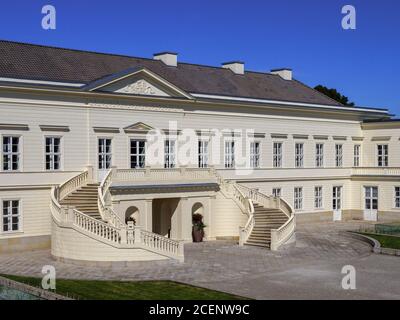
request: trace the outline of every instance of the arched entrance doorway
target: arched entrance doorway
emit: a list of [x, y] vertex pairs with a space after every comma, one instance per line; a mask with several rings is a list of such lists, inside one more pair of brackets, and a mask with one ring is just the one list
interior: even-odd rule
[[132, 206], [128, 208], [125, 213], [125, 223], [127, 223], [129, 221], [134, 221], [135, 226], [136, 225], [140, 225], [140, 220], [139, 210], [137, 207], [133, 206]]

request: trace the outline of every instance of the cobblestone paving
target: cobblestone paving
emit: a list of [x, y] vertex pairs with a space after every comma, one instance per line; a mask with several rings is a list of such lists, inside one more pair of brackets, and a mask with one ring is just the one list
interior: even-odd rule
[[[359, 223], [332, 223], [299, 225], [296, 235], [296, 244], [275, 252], [256, 247], [245, 246], [240, 248], [234, 241], [217, 241], [185, 245], [185, 264], [173, 261], [145, 262], [137, 262], [124, 266], [97, 267], [93, 266], [84, 267], [55, 261], [51, 258], [49, 249], [25, 253], [0, 255], [0, 273], [39, 276], [43, 265], [55, 265], [58, 278], [116, 280], [148, 280], [157, 279], [174, 280], [260, 299], [312, 298], [310, 299], [337, 298], [400, 298], [400, 273], [399, 268], [400, 258], [372, 254], [370, 246], [364, 243], [339, 234], [340, 230], [359, 229]], [[357, 271], [362, 270], [366, 271], [359, 278], [364, 279], [365, 289], [349, 292], [341, 289], [341, 269], [346, 264], [357, 265]], [[382, 292], [376, 290], [381, 288]]]

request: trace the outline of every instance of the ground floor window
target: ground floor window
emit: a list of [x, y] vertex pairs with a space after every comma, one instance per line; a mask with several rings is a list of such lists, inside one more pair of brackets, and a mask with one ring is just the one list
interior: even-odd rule
[[281, 188], [274, 188], [273, 187], [272, 192], [273, 197], [281, 197]]
[[303, 207], [303, 188], [301, 187], [295, 187], [294, 190], [294, 209], [297, 210], [301, 210]]
[[2, 202], [3, 215], [2, 224], [2, 231], [5, 232], [12, 232], [19, 231], [20, 229], [20, 201], [18, 200], [6, 200]]
[[322, 186], [316, 186], [314, 190], [314, 207], [317, 209], [321, 209], [323, 206], [323, 195], [322, 190], [323, 192]]
[[333, 195], [332, 193], [333, 205], [332, 203], [333, 210], [341, 210], [342, 204], [342, 187], [340, 186], [336, 186], [334, 187], [333, 188]]
[[395, 208], [400, 208], [400, 187], [395, 187]]
[[130, 143], [130, 166], [132, 169], [137, 168], [144, 168], [145, 166], [145, 141], [143, 140], [131, 140]]
[[378, 187], [374, 187], [369, 186], [365, 187], [365, 209], [370, 210], [377, 210], [378, 208]]

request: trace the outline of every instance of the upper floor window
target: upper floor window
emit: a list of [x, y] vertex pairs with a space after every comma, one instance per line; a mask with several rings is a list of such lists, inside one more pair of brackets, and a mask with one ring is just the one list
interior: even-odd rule
[[358, 167], [360, 166], [361, 152], [361, 146], [360, 144], [356, 144], [355, 146], [354, 144], [354, 160], [353, 165], [354, 167]]
[[260, 143], [258, 142], [251, 142], [250, 145], [250, 166], [253, 168], [258, 168], [260, 165]]
[[198, 164], [199, 168], [204, 168], [208, 167], [209, 149], [209, 141], [205, 140], [199, 140], [198, 143]]
[[235, 165], [235, 145], [234, 141], [225, 141], [225, 154], [224, 158], [225, 168], [233, 168]]
[[46, 137], [45, 140], [45, 164], [46, 170], [59, 170], [61, 167], [61, 138], [59, 137]]
[[322, 186], [316, 186], [314, 190], [314, 207], [317, 209], [321, 209], [323, 206], [323, 199]]
[[323, 167], [324, 163], [324, 144], [320, 143], [317, 143], [316, 146], [316, 167]]
[[282, 143], [280, 142], [274, 142], [273, 145], [273, 167], [277, 168], [282, 167]]
[[105, 170], [111, 168], [112, 155], [111, 144], [112, 140], [109, 138], [99, 138], [98, 141], [98, 169], [103, 170]]
[[16, 136], [3, 136], [2, 142], [3, 146], [3, 170], [6, 171], [15, 171], [19, 170], [20, 152], [20, 147], [19, 145], [20, 141], [20, 137]]
[[335, 163], [336, 167], [342, 167], [343, 165], [343, 145], [341, 144], [336, 144], [335, 147]]
[[395, 208], [400, 208], [400, 187], [395, 187]]
[[304, 144], [302, 143], [296, 143], [295, 146], [295, 167], [300, 168], [298, 167], [303, 167], [304, 163]]
[[174, 140], [166, 140], [165, 143], [165, 160], [164, 167], [167, 168], [175, 168], [176, 166], [176, 141]]
[[378, 167], [386, 167], [389, 165], [388, 150], [388, 145], [386, 144], [382, 145], [377, 145], [377, 161]]
[[20, 231], [20, 204], [19, 200], [6, 200], [2, 202], [2, 231], [5, 232], [13, 232]]
[[294, 190], [294, 209], [297, 210], [301, 210], [303, 207], [303, 188], [301, 187], [295, 187]]
[[145, 166], [145, 144], [146, 144], [145, 140], [131, 140], [130, 143], [130, 167], [134, 169], [135, 168], [144, 168]]
[[281, 188], [274, 188], [273, 187], [272, 192], [273, 197], [281, 197]]

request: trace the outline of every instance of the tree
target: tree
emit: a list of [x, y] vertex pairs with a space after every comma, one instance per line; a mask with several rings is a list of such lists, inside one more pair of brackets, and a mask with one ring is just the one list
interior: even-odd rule
[[349, 101], [348, 97], [345, 96], [338, 92], [336, 89], [332, 88], [328, 88], [324, 86], [320, 85], [317, 85], [314, 89], [335, 100], [341, 103], [346, 106], [355, 106], [354, 102], [349, 102]]

